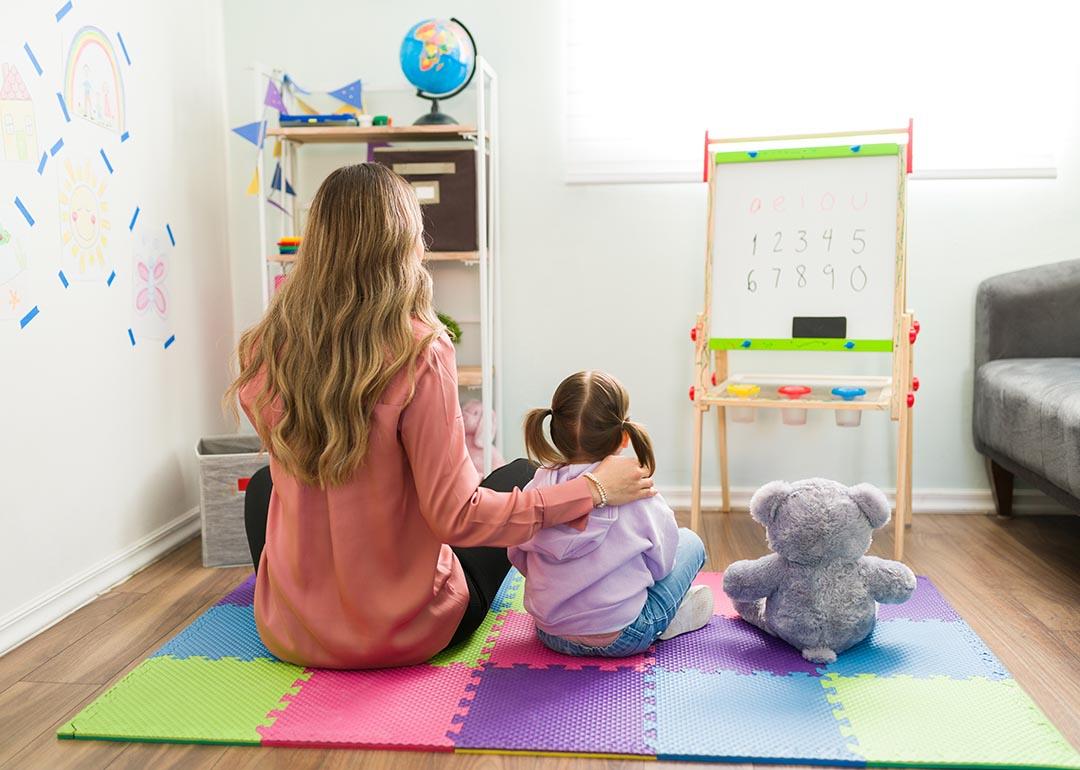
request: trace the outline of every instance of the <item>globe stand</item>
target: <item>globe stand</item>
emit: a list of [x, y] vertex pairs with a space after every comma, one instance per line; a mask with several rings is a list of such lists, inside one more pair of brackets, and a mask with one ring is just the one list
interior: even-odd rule
[[431, 103], [431, 108], [429, 112], [423, 115], [416, 120], [413, 125], [455, 125], [458, 123], [455, 119], [439, 110], [439, 99], [434, 97], [426, 96], [422, 91], [418, 90], [417, 95], [422, 98], [430, 99]]

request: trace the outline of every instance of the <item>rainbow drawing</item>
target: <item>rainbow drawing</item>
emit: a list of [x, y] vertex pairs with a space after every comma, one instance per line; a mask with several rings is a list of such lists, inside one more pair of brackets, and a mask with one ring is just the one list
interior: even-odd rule
[[125, 105], [123, 83], [118, 65], [118, 57], [112, 43], [102, 30], [94, 26], [84, 26], [75, 33], [69, 48], [65, 67], [64, 84], [65, 99], [71, 113], [89, 122], [117, 133], [123, 132], [125, 127]]

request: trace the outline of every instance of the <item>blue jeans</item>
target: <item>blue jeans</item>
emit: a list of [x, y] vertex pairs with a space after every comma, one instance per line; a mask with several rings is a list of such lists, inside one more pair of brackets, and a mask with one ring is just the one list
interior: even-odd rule
[[584, 645], [551, 635], [537, 628], [537, 634], [541, 642], [550, 649], [559, 653], [575, 656], [625, 657], [644, 652], [669, 625], [674, 617], [680, 604], [705, 561], [705, 548], [699, 536], [689, 529], [680, 528], [675, 563], [671, 573], [649, 588], [645, 604], [637, 619], [624, 629], [616, 639], [607, 646], [597, 647]]

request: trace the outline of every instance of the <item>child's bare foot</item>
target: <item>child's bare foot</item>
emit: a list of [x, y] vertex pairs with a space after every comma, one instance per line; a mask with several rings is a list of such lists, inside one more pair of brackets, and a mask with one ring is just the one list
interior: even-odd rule
[[714, 598], [711, 590], [708, 586], [701, 585], [690, 588], [677, 610], [676, 614], [667, 629], [657, 637], [663, 641], [685, 633], [697, 630], [705, 626], [712, 617], [714, 605]]

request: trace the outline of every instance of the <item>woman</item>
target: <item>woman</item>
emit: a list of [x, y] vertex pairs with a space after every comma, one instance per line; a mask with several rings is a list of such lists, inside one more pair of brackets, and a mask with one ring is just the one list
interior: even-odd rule
[[414, 664], [465, 638], [478, 627], [509, 568], [504, 548], [526, 541], [542, 527], [568, 523], [581, 528], [594, 504], [618, 505], [653, 495], [652, 481], [633, 458], [609, 457], [595, 470], [595, 481], [582, 478], [542, 490], [520, 491], [531, 477], [531, 466], [521, 460], [495, 472], [482, 486], [467, 452], [459, 404], [454, 349], [432, 309], [431, 277], [423, 266], [422, 219], [410, 184], [380, 164], [360, 164], [333, 171], [315, 195], [295, 269], [261, 321], [242, 336], [238, 348], [241, 372], [225, 396], [231, 405], [237, 397], [269, 452], [270, 466], [250, 481], [246, 510], [249, 540], [256, 569], [255, 616], [261, 638], [274, 655], [299, 665], [338, 668], [370, 668]]

